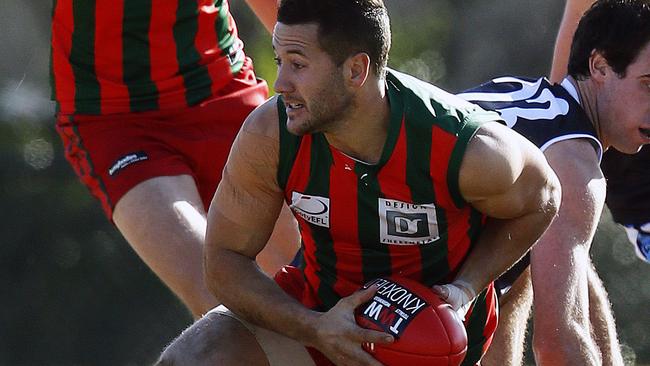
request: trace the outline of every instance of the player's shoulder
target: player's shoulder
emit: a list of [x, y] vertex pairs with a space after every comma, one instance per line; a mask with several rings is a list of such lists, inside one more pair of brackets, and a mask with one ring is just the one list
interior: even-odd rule
[[275, 96], [268, 99], [263, 103], [251, 112], [244, 122], [242, 128], [242, 132], [248, 135], [270, 138], [275, 140], [279, 140], [279, 124], [278, 101], [278, 97]]
[[431, 111], [435, 114], [447, 109], [464, 109], [473, 110], [476, 106], [430, 83], [407, 74], [391, 69], [387, 69], [387, 80], [391, 86], [398, 90], [404, 99], [406, 104], [413, 103], [423, 103], [427, 105]]
[[411, 125], [429, 128], [432, 123], [456, 135], [468, 122], [479, 124], [486, 122], [502, 120], [496, 112], [485, 110], [478, 105], [469, 102], [436, 86], [407, 74], [392, 70], [388, 70], [387, 75], [388, 88], [390, 96], [394, 95], [402, 104], [407, 122]]
[[517, 180], [521, 173], [531, 162], [544, 160], [541, 151], [525, 138], [509, 128], [499, 123], [484, 123], [469, 142], [461, 167], [461, 176], [466, 181], [478, 183], [481, 188], [482, 194], [492, 195], [501, 194]]
[[[509, 100], [495, 95], [500, 94], [509, 94], [511, 100], [524, 100], [532, 97], [539, 93], [541, 89], [553, 89], [555, 84], [551, 83], [547, 78], [543, 77], [536, 78], [506, 75], [494, 78], [477, 86], [468, 89], [458, 94], [461, 98], [468, 100], [505, 101]], [[510, 93], [517, 93], [513, 95]], [[492, 98], [489, 97], [494, 94]]]

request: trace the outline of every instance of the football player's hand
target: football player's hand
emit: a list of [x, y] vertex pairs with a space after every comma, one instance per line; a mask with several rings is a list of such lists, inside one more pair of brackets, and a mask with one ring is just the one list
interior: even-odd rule
[[476, 292], [468, 282], [457, 280], [449, 284], [433, 286], [433, 290], [441, 299], [450, 304], [453, 309], [457, 312], [462, 320], [465, 320], [465, 316], [470, 306], [472, 301], [476, 296]]
[[332, 308], [320, 316], [316, 324], [317, 334], [314, 346], [338, 366], [381, 366], [382, 364], [375, 359], [368, 353], [362, 349], [362, 343], [388, 344], [393, 342], [394, 338], [387, 333], [363, 328], [357, 325], [354, 315], [355, 309], [371, 299], [377, 290], [377, 286], [373, 285], [366, 289], [358, 291], [347, 297], [343, 298]]

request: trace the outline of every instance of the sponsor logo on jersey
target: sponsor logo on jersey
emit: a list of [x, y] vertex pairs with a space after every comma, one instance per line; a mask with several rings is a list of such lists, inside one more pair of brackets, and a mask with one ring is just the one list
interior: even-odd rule
[[330, 202], [329, 198], [317, 196], [312, 196], [293, 191], [292, 194], [292, 199], [290, 208], [299, 216], [309, 223], [323, 227], [330, 228], [329, 224]]
[[379, 278], [364, 286], [366, 288], [374, 284], [378, 284], [378, 289], [372, 299], [362, 307], [361, 315], [367, 321], [398, 338], [403, 332], [410, 322], [428, 303], [422, 298], [403, 287], [387, 279]]
[[148, 158], [147, 154], [142, 151], [130, 153], [122, 157], [118, 158], [108, 170], [109, 176], [113, 176], [126, 167], [132, 164], [143, 160], [147, 160]]
[[380, 242], [385, 244], [408, 245], [429, 244], [440, 238], [435, 207], [433, 204], [414, 204], [388, 199], [379, 198], [380, 234]]

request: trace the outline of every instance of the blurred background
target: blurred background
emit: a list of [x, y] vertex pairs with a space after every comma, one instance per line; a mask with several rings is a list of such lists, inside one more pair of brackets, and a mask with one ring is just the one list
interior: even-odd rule
[[[54, 130], [53, 105], [49, 98], [49, 71], [50, 1], [0, 0], [0, 7], [0, 224], [0, 365], [146, 365], [154, 362], [162, 348], [191, 323], [191, 316], [137, 257], [115, 229], [106, 220], [99, 206], [77, 180], [63, 156], [60, 141]], [[539, 76], [548, 74], [556, 31], [564, 4], [564, 0], [497, 0], [386, 0], [392, 19], [393, 45], [389, 65], [432, 82], [454, 93], [500, 75]], [[609, 213], [605, 212], [592, 251], [592, 256], [610, 294], [627, 363], [631, 365], [650, 364], [650, 267], [637, 260], [621, 228], [612, 223]], [[230, 0], [248, 54], [254, 59], [258, 75], [273, 83], [275, 72], [270, 38], [242, 0]], [[528, 362], [532, 364], [532, 356], [528, 350]]]

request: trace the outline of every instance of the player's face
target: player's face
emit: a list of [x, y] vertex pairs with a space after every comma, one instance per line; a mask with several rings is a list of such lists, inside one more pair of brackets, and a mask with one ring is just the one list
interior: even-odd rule
[[638, 152], [642, 145], [650, 143], [650, 43], [648, 43], [633, 63], [629, 65], [625, 77], [621, 78], [614, 75], [605, 79], [597, 103], [603, 131], [607, 137], [607, 142], [621, 152], [630, 154]]
[[288, 118], [287, 127], [290, 132], [299, 135], [316, 132], [327, 132], [336, 127], [338, 121], [342, 120], [352, 103], [352, 96], [344, 85], [342, 67], [337, 66], [329, 55], [321, 49], [318, 40], [318, 26], [314, 24], [288, 25], [277, 23], [274, 30], [273, 42], [278, 68], [276, 81], [274, 85], [275, 91], [283, 97]]

